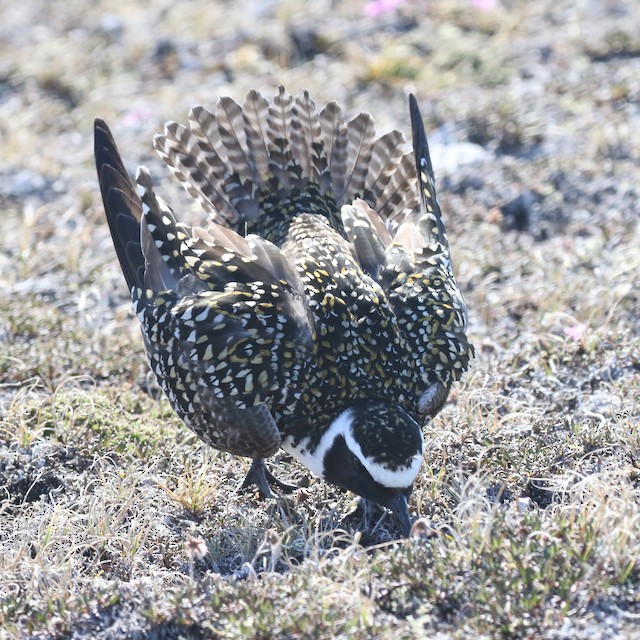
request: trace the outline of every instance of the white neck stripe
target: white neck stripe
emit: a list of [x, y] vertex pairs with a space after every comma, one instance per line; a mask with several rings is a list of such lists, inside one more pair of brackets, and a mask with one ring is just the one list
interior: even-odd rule
[[310, 439], [306, 437], [295, 446], [293, 444], [293, 438], [288, 437], [283, 440], [281, 447], [316, 475], [324, 478], [324, 457], [333, 444], [336, 438], [340, 435], [346, 436], [350, 429], [353, 410], [350, 408], [342, 412], [331, 424], [314, 450], [310, 452]]
[[389, 488], [407, 488], [414, 482], [422, 462], [422, 446], [420, 453], [415, 455], [408, 466], [392, 470], [366, 457], [353, 435], [352, 427], [353, 417], [353, 409], [349, 408], [340, 413], [323, 435], [315, 449], [310, 451], [310, 438], [304, 438], [294, 446], [292, 437], [284, 438], [281, 447], [310, 470], [314, 474], [324, 478], [324, 457], [333, 445], [337, 437], [343, 435], [347, 446], [363, 465], [376, 483]]
[[414, 481], [420, 468], [422, 461], [422, 447], [419, 455], [413, 457], [410, 465], [406, 467], [400, 467], [394, 470], [387, 468], [364, 456], [360, 446], [353, 436], [351, 428], [345, 435], [348, 448], [355, 454], [375, 481], [383, 486], [390, 488], [405, 488], [410, 486]]

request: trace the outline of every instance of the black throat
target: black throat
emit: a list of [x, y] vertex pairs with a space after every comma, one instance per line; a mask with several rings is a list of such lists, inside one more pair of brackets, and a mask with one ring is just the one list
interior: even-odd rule
[[351, 451], [347, 445], [343, 435], [336, 437], [332, 445], [327, 451], [323, 460], [324, 477], [329, 482], [357, 494], [382, 506], [389, 507], [390, 502], [401, 492], [408, 498], [411, 493], [411, 486], [404, 489], [388, 488], [375, 481], [360, 461]]

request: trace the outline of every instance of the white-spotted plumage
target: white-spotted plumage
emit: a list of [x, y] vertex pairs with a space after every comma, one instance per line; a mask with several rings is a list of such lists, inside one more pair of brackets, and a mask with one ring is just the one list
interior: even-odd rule
[[176, 218], [168, 205], [155, 195], [147, 170], [138, 171], [139, 194], [127, 174], [107, 126], [96, 120], [96, 161], [108, 223], [141, 327], [150, 364], [176, 413], [205, 441], [219, 449], [256, 459], [244, 484], [255, 482], [265, 494], [269, 484], [281, 485], [260, 462], [283, 446], [316, 474], [396, 512], [405, 531], [409, 523], [406, 500], [419, 469], [423, 446], [420, 424], [440, 411], [452, 384], [466, 368], [473, 351], [466, 338], [466, 308], [454, 277], [446, 234], [437, 200], [426, 138], [415, 99], [410, 99], [414, 153], [403, 151], [404, 137], [396, 130], [376, 139], [372, 116], [363, 113], [346, 122], [339, 106], [331, 102], [318, 112], [307, 92], [294, 98], [281, 88], [271, 103], [252, 90], [241, 105], [222, 97], [215, 108], [193, 107], [187, 127], [171, 121], [153, 142], [164, 161], [211, 218], [207, 228], [190, 227]]

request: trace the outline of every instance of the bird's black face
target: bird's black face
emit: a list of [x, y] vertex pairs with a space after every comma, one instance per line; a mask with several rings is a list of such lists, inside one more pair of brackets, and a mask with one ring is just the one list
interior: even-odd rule
[[327, 481], [391, 510], [398, 518], [402, 526], [404, 535], [409, 536], [410, 520], [407, 502], [411, 494], [412, 484], [407, 487], [399, 488], [389, 488], [375, 481], [360, 460], [348, 447], [344, 437], [340, 435], [334, 439], [332, 446], [327, 451], [324, 458], [324, 477]]
[[310, 462], [321, 467], [320, 473], [326, 480], [394, 512], [402, 524], [405, 535], [409, 534], [410, 523], [407, 502], [422, 461], [423, 443], [422, 431], [416, 421], [399, 405], [381, 402], [355, 404], [341, 412], [330, 425], [321, 442], [316, 448], [314, 457], [300, 458], [311, 468]]

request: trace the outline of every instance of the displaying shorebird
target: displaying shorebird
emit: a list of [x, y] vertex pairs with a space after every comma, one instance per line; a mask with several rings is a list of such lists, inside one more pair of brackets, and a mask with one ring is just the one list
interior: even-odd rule
[[415, 98], [409, 97], [414, 152], [404, 152], [404, 136], [396, 130], [376, 139], [372, 117], [364, 112], [346, 123], [339, 105], [331, 101], [319, 113], [307, 92], [294, 98], [281, 88], [271, 103], [252, 90], [241, 106], [228, 97], [220, 98], [213, 112], [199, 106], [191, 108], [188, 127], [170, 121], [154, 141], [155, 148], [189, 193], [210, 216], [207, 228], [191, 227], [177, 219], [167, 204], [155, 195], [147, 169], [139, 168], [136, 177], [139, 194], [125, 169], [107, 125], [99, 119], [95, 124], [95, 155], [103, 201], [114, 244], [140, 324], [150, 365], [176, 413], [201, 439], [216, 449], [254, 459], [243, 486], [256, 484], [263, 495], [271, 496], [270, 485], [289, 490], [267, 470], [264, 460], [283, 448], [317, 475], [364, 498], [365, 517], [375, 503], [396, 513], [405, 536], [411, 527], [407, 502], [423, 458], [422, 425], [442, 408], [453, 382], [466, 370], [473, 351], [466, 337], [467, 311], [454, 275], [445, 228], [435, 193], [434, 177], [424, 128]]

